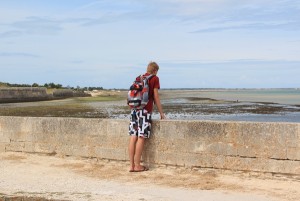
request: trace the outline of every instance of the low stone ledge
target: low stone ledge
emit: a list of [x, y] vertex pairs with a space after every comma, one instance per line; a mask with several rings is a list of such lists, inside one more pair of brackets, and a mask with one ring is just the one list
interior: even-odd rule
[[[206, 121], [154, 120], [151, 138], [146, 141], [145, 150], [143, 154], [143, 161], [149, 164], [162, 165], [160, 164], [181, 166], [190, 168], [197, 167], [250, 171], [266, 172], [290, 174], [300, 174], [300, 123], [271, 123], [212, 121]], [[53, 154], [82, 157], [99, 158], [115, 160], [128, 160], [128, 120], [104, 119], [70, 118], [42, 117], [6, 117], [0, 116], [0, 152], [8, 151]]]

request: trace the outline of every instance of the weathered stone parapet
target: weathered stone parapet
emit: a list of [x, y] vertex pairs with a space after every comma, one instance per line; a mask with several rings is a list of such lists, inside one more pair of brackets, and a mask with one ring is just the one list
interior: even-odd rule
[[49, 100], [54, 98], [53, 97], [52, 94], [47, 94], [47, 89], [43, 87], [10, 87], [8, 88], [0, 88], [0, 103], [13, 102], [33, 101], [45, 100]]
[[[153, 130], [151, 138], [147, 141], [143, 158], [146, 163], [153, 164], [162, 164], [189, 167], [199, 167], [262, 172], [300, 174], [300, 123], [270, 123], [215, 121], [203, 121], [155, 120], [153, 124]], [[8, 151], [53, 154], [83, 157], [93, 157], [116, 160], [128, 160], [128, 120], [104, 119], [37, 117], [0, 117], [0, 152]]]
[[12, 87], [2, 88], [1, 86], [0, 91], [0, 103], [24, 102], [31, 101], [29, 102], [36, 101], [40, 101], [51, 100], [67, 98], [72, 97], [81, 97], [90, 96], [92, 95], [79, 91], [74, 91], [70, 89], [55, 89], [52, 93], [48, 94], [46, 88], [44, 87]]

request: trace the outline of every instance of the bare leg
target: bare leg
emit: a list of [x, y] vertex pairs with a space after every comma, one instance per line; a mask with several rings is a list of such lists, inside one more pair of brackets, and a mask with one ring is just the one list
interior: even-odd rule
[[136, 144], [135, 150], [135, 154], [134, 159], [135, 170], [139, 170], [142, 169], [140, 162], [141, 164], [141, 158], [145, 142], [145, 138], [141, 137], [138, 137]]
[[134, 158], [136, 150], [136, 145], [138, 137], [136, 136], [131, 136], [130, 138], [128, 150], [129, 152], [130, 166], [130, 170], [133, 171], [134, 169], [134, 165], [135, 163]]

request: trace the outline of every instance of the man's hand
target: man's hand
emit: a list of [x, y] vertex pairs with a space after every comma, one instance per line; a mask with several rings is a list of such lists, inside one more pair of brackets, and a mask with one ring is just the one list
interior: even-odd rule
[[160, 116], [161, 119], [166, 119], [166, 117], [164, 113], [161, 113]]
[[162, 107], [159, 96], [158, 89], [156, 88], [154, 88], [154, 101], [159, 112], [161, 117], [161, 119], [166, 119], [165, 115], [164, 115]]

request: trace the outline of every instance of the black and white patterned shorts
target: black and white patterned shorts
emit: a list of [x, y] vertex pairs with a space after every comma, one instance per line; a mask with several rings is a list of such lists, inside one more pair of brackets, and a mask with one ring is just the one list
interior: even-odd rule
[[150, 137], [151, 131], [151, 113], [148, 113], [148, 111], [144, 109], [137, 110], [133, 109], [134, 110], [131, 110], [130, 120], [129, 129], [129, 135], [134, 135], [139, 137], [148, 138]]

